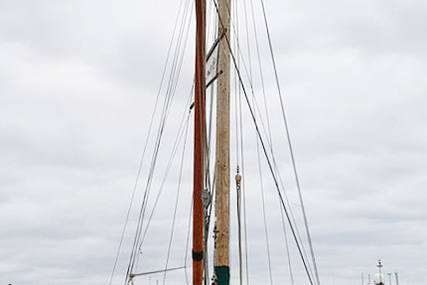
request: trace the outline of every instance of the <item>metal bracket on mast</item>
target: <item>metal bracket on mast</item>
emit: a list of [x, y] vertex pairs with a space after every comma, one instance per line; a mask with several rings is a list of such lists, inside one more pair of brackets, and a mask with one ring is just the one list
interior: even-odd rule
[[223, 32], [215, 41], [207, 54], [206, 59], [206, 88], [208, 88], [218, 77], [222, 72], [223, 71], [218, 70], [219, 56], [219, 44], [224, 37], [225, 36], [225, 32]]
[[211, 204], [212, 200], [212, 196], [210, 192], [206, 189], [205, 188], [203, 192], [202, 193], [202, 197], [201, 195], [202, 201], [202, 202], [205, 208], [206, 208]]

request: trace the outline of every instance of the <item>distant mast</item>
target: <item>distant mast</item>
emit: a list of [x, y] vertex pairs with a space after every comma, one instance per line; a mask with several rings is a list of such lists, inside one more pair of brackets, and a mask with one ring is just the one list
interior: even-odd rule
[[382, 279], [382, 274], [381, 269], [383, 266], [380, 259], [379, 261], [378, 259], [378, 263], [377, 266], [379, 271], [378, 276], [379, 280], [378, 283], [375, 282], [375, 279], [374, 282], [375, 283], [378, 285], [384, 285], [384, 281]]
[[230, 109], [230, 49], [229, 45], [230, 33], [230, 20], [231, 0], [218, 0], [218, 26], [219, 52], [217, 91], [217, 118], [216, 149], [216, 169], [215, 173], [216, 177], [215, 186], [215, 214], [216, 218], [215, 225], [214, 281], [214, 284], [223, 285], [228, 285], [230, 280], [229, 257], [229, 242], [230, 220], [229, 210], [230, 206], [229, 190], [230, 182], [230, 154], [229, 150], [230, 132], [229, 133], [230, 123], [229, 115]]
[[381, 267], [382, 268], [381, 260], [378, 260], [378, 264], [377, 266], [379, 270], [379, 285], [382, 285], [383, 284], [382, 279]]

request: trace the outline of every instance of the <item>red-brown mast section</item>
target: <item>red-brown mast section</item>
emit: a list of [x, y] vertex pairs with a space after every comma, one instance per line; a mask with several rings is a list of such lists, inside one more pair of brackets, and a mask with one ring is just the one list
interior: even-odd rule
[[192, 254], [193, 258], [193, 285], [202, 285], [203, 281], [203, 258], [204, 247], [203, 243], [204, 221], [204, 210], [201, 196], [204, 188], [205, 170], [205, 149], [206, 141], [205, 118], [205, 94], [206, 86], [205, 79], [206, 31], [205, 22], [206, 24], [206, 5], [205, 0], [196, 0], [196, 56], [195, 79], [195, 100], [194, 104], [195, 108], [194, 151], [194, 180], [193, 184], [194, 188], [193, 199], [193, 250]]

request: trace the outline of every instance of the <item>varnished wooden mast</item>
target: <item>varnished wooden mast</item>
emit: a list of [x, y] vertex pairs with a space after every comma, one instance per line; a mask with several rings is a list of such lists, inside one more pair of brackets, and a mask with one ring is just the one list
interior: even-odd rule
[[205, 171], [204, 167], [205, 157], [206, 136], [205, 123], [205, 92], [206, 88], [205, 77], [205, 60], [206, 50], [205, 45], [206, 29], [205, 25], [206, 21], [206, 9], [205, 0], [196, 0], [196, 56], [195, 79], [195, 103], [194, 101], [195, 111], [194, 148], [194, 156], [193, 209], [193, 250], [192, 254], [193, 258], [193, 285], [202, 285], [203, 281], [203, 252], [204, 248], [203, 244], [204, 220], [204, 213], [202, 201], [202, 192], [204, 188]]
[[222, 39], [219, 45], [219, 63], [218, 67], [219, 73], [217, 89], [217, 115], [216, 168], [215, 213], [216, 217], [215, 228], [215, 245], [214, 268], [217, 285], [228, 285], [230, 280], [229, 257], [229, 239], [230, 217], [229, 213], [230, 203], [229, 193], [230, 181], [230, 156], [229, 151], [230, 133], [229, 135], [230, 121], [229, 117], [230, 109], [230, 50], [229, 46], [230, 30], [230, 15], [231, 5], [230, 0], [218, 0], [219, 24], [218, 36]]

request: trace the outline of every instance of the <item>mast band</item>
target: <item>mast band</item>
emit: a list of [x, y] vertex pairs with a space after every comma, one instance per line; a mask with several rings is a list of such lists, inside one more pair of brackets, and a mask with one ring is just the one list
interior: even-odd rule
[[194, 261], [199, 261], [203, 260], [204, 253], [203, 252], [203, 251], [198, 252], [192, 251], [192, 257]]
[[229, 266], [214, 266], [214, 270], [216, 278], [217, 278], [216, 281], [218, 285], [229, 285], [230, 283], [230, 270]]

